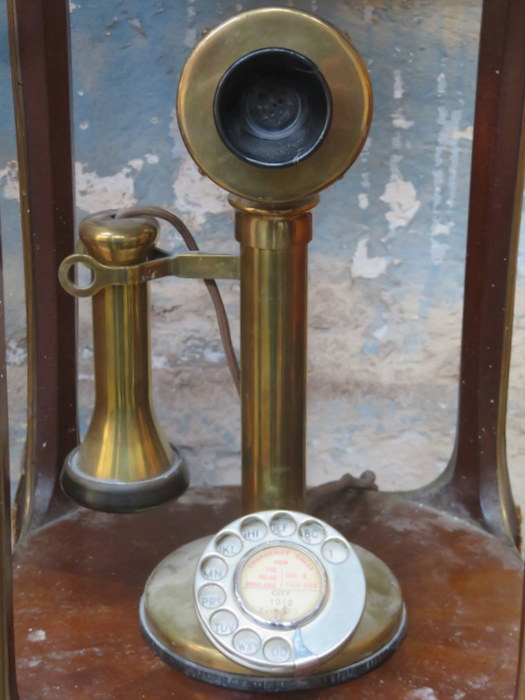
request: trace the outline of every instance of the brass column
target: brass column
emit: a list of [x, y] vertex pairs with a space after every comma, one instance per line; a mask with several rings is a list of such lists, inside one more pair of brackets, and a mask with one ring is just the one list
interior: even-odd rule
[[268, 509], [287, 508], [304, 511], [305, 482], [306, 374], [307, 245], [311, 238], [311, 208], [317, 204], [318, 197], [283, 210], [264, 209], [259, 204], [232, 197], [231, 203], [236, 209], [236, 238], [240, 242], [241, 320], [242, 467], [243, 503], [246, 512]]

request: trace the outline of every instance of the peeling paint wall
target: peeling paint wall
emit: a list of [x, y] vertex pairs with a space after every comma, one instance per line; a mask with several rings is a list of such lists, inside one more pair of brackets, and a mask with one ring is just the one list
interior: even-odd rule
[[[375, 470], [383, 488], [408, 488], [426, 482], [445, 466], [451, 451], [454, 434], [469, 175], [480, 4], [477, 0], [328, 0], [322, 1], [275, 2], [319, 13], [348, 33], [367, 63], [374, 89], [375, 115], [370, 137], [359, 159], [345, 178], [326, 191], [314, 216], [315, 236], [310, 248], [309, 430], [308, 449], [310, 483], [336, 478], [345, 471]], [[236, 12], [268, 3], [192, 0], [175, 2], [128, 0], [93, 2], [70, 2], [72, 32], [77, 202], [79, 216], [104, 208], [139, 203], [167, 206], [183, 217], [207, 251], [236, 252], [231, 215], [225, 194], [198, 173], [179, 136], [174, 111], [178, 77], [185, 59], [203, 31]], [[227, 372], [210, 304], [202, 285], [193, 280], [165, 280], [152, 285], [153, 368], [157, 409], [169, 438], [184, 449], [196, 483], [216, 483], [239, 480], [239, 409]], [[15, 258], [20, 246], [16, 209], [16, 158], [12, 128], [0, 136], [0, 182], [6, 254]], [[17, 388], [23, 377], [17, 353], [23, 353], [24, 335], [18, 285], [20, 260], [7, 268], [10, 311], [8, 334], [13, 355], [11, 392], [15, 402], [24, 394]], [[510, 398], [509, 447], [515, 474], [522, 470], [525, 369], [516, 351]], [[81, 414], [84, 424], [89, 416], [92, 387], [92, 352], [89, 325], [89, 303], [81, 303]], [[238, 320], [238, 283], [221, 283], [236, 336]], [[519, 279], [516, 340], [523, 339], [525, 313]], [[163, 226], [162, 245], [176, 250], [181, 246], [178, 236]], [[4, 123], [9, 123], [8, 105], [1, 106]], [[525, 486], [518, 481], [519, 497], [525, 503]]]

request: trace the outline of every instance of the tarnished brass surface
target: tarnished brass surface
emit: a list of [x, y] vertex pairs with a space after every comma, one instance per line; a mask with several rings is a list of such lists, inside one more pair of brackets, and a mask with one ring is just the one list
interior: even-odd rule
[[316, 199], [295, 210], [276, 212], [254, 208], [252, 203], [246, 207], [243, 201], [231, 200], [236, 209], [236, 238], [240, 241], [241, 257], [241, 357], [242, 435], [242, 474], [243, 504], [245, 512], [281, 508], [304, 510], [305, 486], [306, 321], [307, 245], [311, 238], [311, 214], [306, 210], [316, 204]]
[[[368, 75], [364, 64], [347, 37], [333, 26], [315, 16], [294, 9], [282, 8], [262, 8], [236, 15], [206, 35], [188, 59], [180, 80], [178, 98], [178, 114], [181, 133], [189, 152], [205, 174], [230, 192], [249, 199], [276, 203], [289, 202], [321, 190], [338, 178], [350, 167], [362, 148], [370, 126], [372, 98]], [[292, 50], [310, 59], [323, 75], [331, 94], [333, 111], [331, 123], [324, 141], [314, 153], [303, 161], [286, 167], [269, 169], [245, 162], [231, 152], [224, 144], [215, 125], [213, 114], [213, 101], [219, 81], [232, 64], [250, 52], [267, 47], [278, 47]]]
[[[93, 334], [96, 400], [92, 419], [82, 444], [68, 456], [62, 478], [64, 488], [76, 500], [89, 507], [113, 511], [131, 511], [152, 506], [179, 495], [185, 490], [188, 482], [185, 468], [177, 452], [167, 442], [161, 431], [151, 405], [149, 349], [149, 300], [147, 283], [125, 286], [111, 286], [98, 291], [93, 298]], [[157, 234], [157, 225], [153, 219], [115, 219], [104, 213], [85, 218], [80, 226], [80, 236], [85, 248], [96, 260], [111, 264], [138, 264], [145, 260]]]
[[[139, 284], [169, 276], [200, 279], [239, 279], [239, 257], [225, 254], [210, 254], [198, 252], [180, 254], [172, 257], [162, 257], [135, 265], [123, 266], [115, 266], [104, 264], [95, 260], [92, 256], [80, 253], [69, 256], [62, 262], [59, 268], [59, 279], [64, 289], [75, 297], [87, 297], [92, 296], [105, 287], [113, 285], [117, 286]], [[74, 283], [69, 277], [72, 266], [81, 264], [90, 270], [92, 279], [88, 285], [81, 287]]]
[[[168, 648], [175, 655], [200, 666], [228, 673], [254, 676], [265, 675], [243, 667], [228, 659], [210, 643], [201, 628], [194, 611], [193, 594], [193, 579], [196, 563], [208, 540], [204, 538], [183, 546], [171, 554], [158, 565], [147, 582], [143, 599], [143, 626], [148, 636], [154, 642]], [[352, 637], [342, 650], [315, 668], [316, 673], [328, 673], [355, 663], [373, 654], [385, 646], [398, 632], [403, 619], [404, 608], [400, 588], [396, 578], [385, 564], [374, 555], [363, 548], [353, 545], [364, 569], [367, 585], [367, 600], [362, 619]]]

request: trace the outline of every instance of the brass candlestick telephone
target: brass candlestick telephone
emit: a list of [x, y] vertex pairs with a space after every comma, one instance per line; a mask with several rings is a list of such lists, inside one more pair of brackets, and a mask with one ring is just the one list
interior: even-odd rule
[[[145, 639], [164, 660], [191, 676], [229, 687], [274, 690], [320, 686], [352, 678], [378, 665], [401, 643], [405, 625], [404, 605], [397, 581], [388, 568], [372, 554], [353, 546], [329, 524], [305, 514], [305, 442], [307, 246], [311, 236], [311, 212], [318, 200], [318, 192], [342, 176], [359, 154], [368, 133], [371, 115], [371, 91], [366, 69], [347, 37], [317, 17], [287, 8], [265, 8], [237, 15], [206, 35], [191, 55], [181, 76], [178, 98], [179, 123], [186, 146], [202, 172], [230, 192], [240, 256], [223, 256], [195, 253], [170, 258], [155, 249], [156, 221], [147, 217], [119, 218], [106, 211], [83, 220], [80, 231], [84, 252], [66, 259], [61, 268], [62, 283], [72, 294], [93, 296], [96, 391], [95, 411], [84, 442], [68, 457], [63, 476], [64, 489], [82, 504], [103, 510], [134, 511], [180, 495], [187, 486], [186, 470], [175, 448], [162, 436], [150, 405], [148, 354], [147, 281], [167, 274], [208, 279], [240, 278], [241, 315], [242, 490], [245, 515], [213, 537], [189, 543], [160, 562], [147, 582], [139, 614]], [[92, 282], [82, 290], [69, 279], [70, 267], [81, 262], [92, 270]]]

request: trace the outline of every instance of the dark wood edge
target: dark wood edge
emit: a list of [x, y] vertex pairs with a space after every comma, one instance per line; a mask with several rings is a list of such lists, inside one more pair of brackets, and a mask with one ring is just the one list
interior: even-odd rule
[[483, 524], [492, 532], [517, 544], [519, 536], [518, 520], [508, 478], [505, 433], [517, 252], [524, 172], [525, 28], [525, 3], [521, 0], [484, 0], [481, 28], [471, 178], [457, 431], [455, 449], [447, 470], [435, 483], [413, 494], [423, 500], [472, 518]]
[[67, 453], [77, 444], [75, 300], [63, 291], [58, 282], [57, 272], [59, 264], [74, 249], [74, 202], [70, 104], [69, 8], [67, 0], [9, 0], [11, 53], [20, 181], [22, 227], [24, 250], [28, 336], [28, 433], [21, 481], [16, 501], [18, 532], [42, 523], [69, 506], [58, 485], [59, 472]]

